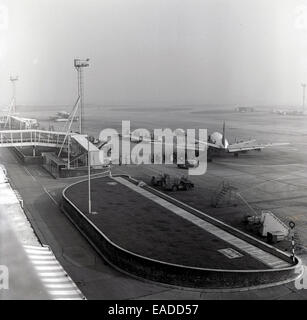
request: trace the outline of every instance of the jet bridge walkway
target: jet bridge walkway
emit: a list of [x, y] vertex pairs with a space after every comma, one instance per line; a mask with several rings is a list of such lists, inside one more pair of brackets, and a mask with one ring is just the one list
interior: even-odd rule
[[30, 129], [26, 130], [4, 130], [0, 131], [0, 147], [20, 147], [33, 146], [56, 147], [60, 147], [64, 143], [66, 137], [66, 133], [62, 132], [47, 131], [43, 130]]
[[28, 129], [26, 130], [0, 130], [0, 147], [19, 147], [34, 146], [53, 147], [57, 148], [63, 146], [67, 148], [67, 145], [69, 141], [68, 136], [74, 140], [78, 144], [86, 151], [95, 152], [100, 151], [95, 145], [88, 141], [85, 135], [74, 133], [70, 133], [50, 131], [41, 130], [33, 129]]

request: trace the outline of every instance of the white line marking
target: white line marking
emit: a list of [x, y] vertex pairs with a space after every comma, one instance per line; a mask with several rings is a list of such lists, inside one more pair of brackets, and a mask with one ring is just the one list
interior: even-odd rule
[[31, 175], [31, 177], [33, 181], [38, 181], [36, 179], [30, 172], [26, 167], [23, 167], [26, 172], [30, 177]]
[[35, 266], [35, 268], [39, 271], [59, 271], [63, 270], [61, 266]]
[[49, 255], [51, 256], [46, 256], [32, 255], [27, 256], [32, 260], [35, 261], [41, 260], [42, 261], [52, 261], [56, 260], [53, 256]]
[[49, 293], [53, 295], [59, 295], [57, 296], [64, 295], [79, 295], [79, 292], [75, 290], [67, 290], [63, 291], [57, 290], [50, 290]]
[[25, 250], [28, 254], [35, 255], [46, 255], [53, 256], [51, 252], [49, 251], [40, 251], [31, 249], [27, 249]]
[[64, 298], [55, 298], [52, 300], [84, 300], [84, 299], [80, 297], [81, 298], [66, 298], [62, 297]]
[[59, 265], [59, 264], [57, 260], [52, 260], [48, 261], [44, 260], [43, 261], [39, 260], [32, 260], [32, 263], [35, 265], [46, 265], [44, 266], [51, 265]]
[[32, 249], [44, 251], [50, 251], [48, 247], [33, 246], [29, 245], [24, 245], [23, 247], [27, 249]]
[[42, 281], [48, 283], [57, 283], [61, 282], [62, 283], [67, 282], [71, 283], [71, 282], [70, 278], [66, 277], [62, 277], [58, 278], [43, 278]]
[[43, 189], [45, 192], [49, 197], [56, 205], [56, 206], [60, 205], [58, 203], [54, 198], [44, 186], [43, 185]]
[[[74, 282], [72, 280], [65, 271], [48, 246], [42, 247], [38, 246], [24, 245], [24, 248], [27, 253], [29, 258], [37, 271], [40, 278], [46, 289], [50, 295], [54, 296], [53, 299], [60, 300], [63, 295], [69, 300], [73, 299], [80, 300], [84, 300], [85, 298]], [[60, 289], [58, 290], [52, 290], [54, 289]]]
[[58, 284], [46, 284], [46, 287], [52, 289], [76, 289], [74, 285], [71, 283], [66, 283], [62, 284], [61, 282], [61, 284], [57, 283]]
[[65, 276], [67, 275], [66, 272], [62, 271], [60, 272], [40, 272], [39, 275], [41, 277], [54, 277]]

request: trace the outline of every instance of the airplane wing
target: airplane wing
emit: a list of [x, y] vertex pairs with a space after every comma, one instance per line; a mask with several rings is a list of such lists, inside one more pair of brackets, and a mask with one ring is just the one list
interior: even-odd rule
[[212, 143], [199, 140], [196, 139], [195, 141], [197, 142], [195, 143], [201, 146], [207, 146], [208, 148], [211, 147], [218, 149], [221, 149], [221, 147], [217, 145]]
[[172, 147], [175, 149], [179, 150], [184, 150], [201, 151], [205, 151], [205, 147], [206, 143], [197, 145], [193, 145], [189, 144], [184, 146], [183, 145], [169, 144], [164, 142], [158, 141], [151, 141], [149, 142], [153, 145], [161, 145], [165, 147], [168, 146]]
[[227, 151], [231, 153], [249, 151], [256, 150], [260, 150], [266, 148], [278, 146], [289, 145], [289, 143], [275, 143], [261, 144], [257, 144], [255, 140], [250, 140], [252, 141], [248, 141], [239, 143], [232, 144], [228, 146]]

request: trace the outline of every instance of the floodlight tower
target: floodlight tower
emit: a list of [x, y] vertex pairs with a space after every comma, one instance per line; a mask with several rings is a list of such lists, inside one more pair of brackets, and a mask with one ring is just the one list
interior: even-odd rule
[[78, 86], [79, 106], [79, 133], [82, 134], [83, 132], [83, 68], [88, 67], [89, 65], [89, 59], [84, 60], [78, 59], [74, 59], [74, 66], [76, 69], [78, 73]]
[[12, 92], [11, 109], [11, 113], [14, 114], [16, 113], [16, 82], [19, 80], [18, 76], [10, 76], [10, 80], [12, 84]]
[[305, 111], [305, 96], [306, 84], [304, 83], [301, 84], [303, 90], [302, 95], [303, 95], [302, 98], [302, 110], [304, 114]]

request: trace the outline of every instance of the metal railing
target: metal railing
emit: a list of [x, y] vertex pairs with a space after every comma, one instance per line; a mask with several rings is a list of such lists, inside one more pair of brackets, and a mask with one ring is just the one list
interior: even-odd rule
[[41, 146], [60, 147], [64, 143], [65, 139], [66, 133], [62, 132], [58, 132], [41, 130], [30, 129], [28, 130], [4, 130], [0, 131], [0, 147], [26, 146]]

